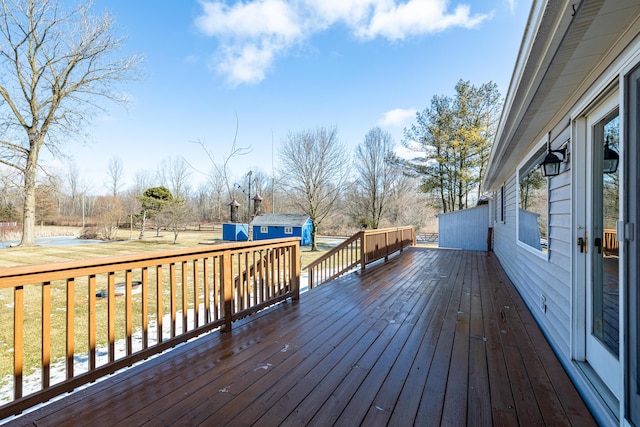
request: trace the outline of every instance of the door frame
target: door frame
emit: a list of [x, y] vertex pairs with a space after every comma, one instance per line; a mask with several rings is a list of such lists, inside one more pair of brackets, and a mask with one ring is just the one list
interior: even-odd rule
[[638, 242], [639, 238], [638, 227], [640, 223], [640, 201], [637, 195], [639, 190], [638, 186], [640, 158], [640, 75], [640, 63], [624, 75], [624, 104], [623, 125], [621, 129], [623, 137], [620, 147], [624, 155], [620, 164], [626, 172], [620, 181], [623, 186], [623, 222], [618, 228], [623, 230], [624, 238], [620, 245], [620, 249], [625, 255], [622, 260], [623, 278], [625, 285], [620, 291], [624, 304], [620, 307], [624, 310], [623, 321], [623, 345], [621, 349], [624, 371], [624, 417], [640, 426], [640, 373], [636, 362], [640, 352], [639, 332], [640, 318], [639, 308], [640, 300], [640, 294], [637, 283], [640, 278], [638, 259], [639, 253]]
[[[591, 208], [592, 198], [592, 177], [589, 166], [592, 162], [591, 141], [593, 137], [592, 126], [602, 120], [612, 111], [618, 108], [620, 119], [620, 133], [623, 133], [621, 90], [616, 82], [603, 91], [591, 105], [583, 110], [572, 122], [572, 147], [571, 151], [573, 211], [572, 218], [573, 275], [572, 286], [573, 293], [572, 306], [573, 331], [571, 355], [574, 360], [587, 363], [587, 344], [591, 331], [588, 321], [591, 315], [591, 311], [588, 285], [590, 286], [591, 265], [587, 258], [593, 249], [592, 237], [588, 234], [592, 212]], [[622, 381], [622, 356], [617, 361], [617, 369], [611, 374], [609, 387], [614, 386], [613, 394], [619, 401], [623, 400], [624, 388]], [[586, 252], [581, 253], [577, 242], [580, 237], [586, 241]], [[623, 315], [622, 300], [619, 300], [619, 320]], [[620, 299], [622, 296], [622, 277], [619, 273]], [[620, 354], [624, 348], [622, 339], [620, 339]], [[596, 369], [591, 365], [591, 374], [596, 375]], [[623, 183], [622, 169], [619, 165], [621, 182]], [[605, 385], [605, 379], [598, 377], [599, 382]], [[621, 197], [623, 192], [624, 185], [621, 185]], [[620, 321], [620, 332], [624, 326]], [[623, 267], [620, 262], [620, 274]], [[621, 155], [621, 165], [623, 160]]]

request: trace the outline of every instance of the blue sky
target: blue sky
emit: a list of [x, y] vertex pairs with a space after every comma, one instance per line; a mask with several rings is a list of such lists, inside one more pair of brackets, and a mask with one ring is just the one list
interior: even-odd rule
[[[138, 169], [156, 170], [162, 162], [182, 156], [199, 171], [208, 172], [212, 165], [196, 141], [203, 141], [219, 162], [229, 153], [238, 122], [237, 145], [253, 147], [251, 154], [236, 158], [232, 164], [236, 177], [256, 168], [271, 173], [273, 151], [276, 169], [278, 148], [288, 133], [323, 126], [337, 126], [341, 141], [353, 149], [373, 126], [379, 126], [390, 133], [399, 146], [404, 128], [413, 122], [416, 110], [427, 108], [433, 95], [452, 95], [457, 81], [462, 78], [478, 85], [494, 80], [505, 96], [532, 2], [516, 0], [296, 0], [222, 1], [95, 0], [94, 12], [108, 11], [115, 17], [119, 31], [129, 35], [124, 52], [143, 54], [143, 80], [121, 85], [132, 101], [126, 109], [107, 103], [108, 113], [99, 113], [92, 122], [87, 143], [73, 142], [66, 147], [95, 195], [105, 193], [106, 172], [111, 156], [121, 158], [127, 183], [131, 181]], [[193, 187], [207, 178], [195, 170], [192, 174]]]

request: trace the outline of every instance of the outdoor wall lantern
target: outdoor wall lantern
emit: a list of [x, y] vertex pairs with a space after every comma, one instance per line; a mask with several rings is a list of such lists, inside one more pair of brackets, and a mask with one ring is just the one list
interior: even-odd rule
[[618, 167], [619, 159], [619, 154], [614, 150], [609, 147], [609, 137], [607, 137], [605, 142], [604, 151], [603, 172], [606, 174], [611, 174], [616, 172]]
[[[561, 163], [567, 161], [567, 150], [566, 146], [558, 150], [551, 150], [550, 134], [549, 132], [547, 147], [548, 152], [544, 159], [540, 165], [543, 176], [548, 177], [557, 176], [560, 172], [560, 167]], [[562, 154], [562, 158], [559, 158], [555, 153]]]

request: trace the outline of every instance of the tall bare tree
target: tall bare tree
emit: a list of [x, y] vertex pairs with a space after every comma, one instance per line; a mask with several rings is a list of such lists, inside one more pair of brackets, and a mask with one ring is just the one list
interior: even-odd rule
[[312, 251], [317, 250], [316, 236], [319, 226], [324, 218], [331, 212], [343, 186], [346, 174], [346, 168], [349, 158], [347, 151], [338, 138], [338, 131], [336, 127], [319, 127], [313, 130], [307, 130], [289, 134], [280, 149], [281, 168], [280, 172], [283, 177], [283, 184], [292, 198], [292, 202], [312, 219]]
[[390, 134], [376, 126], [367, 133], [364, 140], [356, 147], [354, 164], [357, 175], [355, 183], [356, 193], [353, 201], [356, 211], [354, 212], [360, 219], [361, 224], [371, 229], [377, 229], [388, 210], [388, 205], [392, 195], [392, 188], [400, 173], [397, 162], [393, 162], [394, 152], [394, 144]]
[[212, 190], [215, 199], [214, 202], [214, 207], [213, 218], [217, 221], [222, 221], [223, 217], [223, 204], [229, 203], [227, 199], [223, 199], [223, 194], [227, 188], [227, 180], [223, 172], [223, 166], [219, 165], [216, 167], [211, 167], [208, 177], [208, 185]]
[[90, 14], [91, 2], [76, 2], [77, 6], [70, 10], [64, 9], [57, 0], [0, 0], [0, 113], [0, 121], [3, 127], [0, 139], [0, 162], [16, 169], [22, 174], [24, 190], [23, 231], [21, 245], [35, 245], [36, 178], [40, 151], [45, 144], [55, 154], [71, 133], [78, 132], [88, 123], [92, 113], [101, 108], [96, 101], [102, 98], [124, 103], [125, 97], [115, 90], [116, 83], [137, 77], [136, 71], [141, 58], [137, 56], [120, 57], [119, 51], [125, 39], [114, 36], [114, 20], [107, 14], [96, 16]]
[[175, 157], [173, 158], [163, 160], [158, 170], [159, 181], [170, 190], [174, 197], [180, 199], [185, 199], [188, 195], [191, 189], [191, 184], [190, 180], [191, 176], [190, 166], [183, 157]]
[[122, 190], [121, 187], [124, 176], [124, 170], [121, 158], [117, 156], [112, 156], [109, 160], [108, 168], [107, 172], [108, 180], [106, 186], [109, 191], [111, 195], [114, 199], [118, 197], [118, 192]]

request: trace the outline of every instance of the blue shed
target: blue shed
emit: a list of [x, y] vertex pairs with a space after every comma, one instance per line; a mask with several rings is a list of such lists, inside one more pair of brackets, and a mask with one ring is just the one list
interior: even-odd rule
[[310, 245], [312, 242], [311, 236], [312, 230], [312, 223], [310, 217], [305, 214], [265, 214], [255, 217], [252, 223], [253, 240], [260, 240], [293, 237], [301, 237], [301, 245]]
[[247, 241], [248, 239], [249, 224], [245, 223], [224, 223], [222, 226], [222, 236], [223, 240], [232, 241]]

